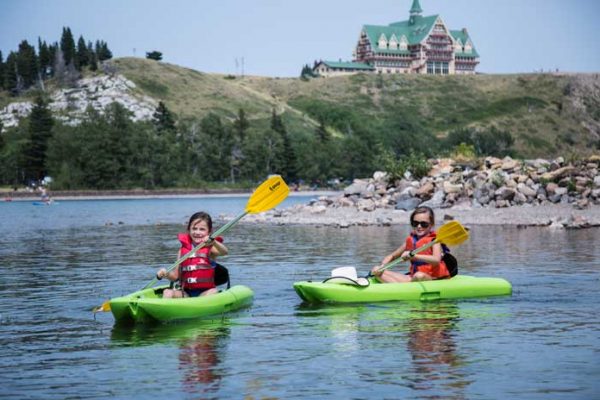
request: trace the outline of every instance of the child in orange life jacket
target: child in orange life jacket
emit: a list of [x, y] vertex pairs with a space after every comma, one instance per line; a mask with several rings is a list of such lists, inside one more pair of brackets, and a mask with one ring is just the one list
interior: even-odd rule
[[[228, 249], [222, 242], [222, 237], [217, 237], [211, 244], [197, 251], [195, 255], [182, 262], [179, 267], [167, 273], [166, 269], [162, 268], [156, 274], [158, 279], [165, 277], [172, 281], [180, 281], [182, 290], [172, 289], [164, 289], [163, 298], [174, 298], [203, 296], [213, 294], [218, 292], [214, 282], [215, 270], [210, 261], [219, 256], [224, 256], [228, 254]], [[178, 238], [181, 243], [181, 247], [178, 253], [178, 258], [188, 253], [196, 246], [208, 239], [212, 231], [212, 220], [209, 214], [202, 212], [197, 212], [191, 216], [188, 225], [187, 233], [179, 233]]]
[[[410, 235], [406, 238], [405, 243], [388, 255], [383, 258], [380, 265], [373, 267], [371, 272], [380, 282], [387, 283], [391, 283], [432, 280], [446, 278], [450, 276], [447, 267], [442, 259], [443, 255], [442, 244], [436, 243], [425, 251], [415, 254], [411, 251], [435, 240], [435, 233], [432, 229], [434, 225], [434, 213], [432, 209], [428, 207], [418, 207], [412, 213], [410, 217], [411, 225], [413, 229]], [[378, 271], [379, 268], [399, 257], [411, 261], [409, 273], [405, 274], [396, 272], [390, 270]]]

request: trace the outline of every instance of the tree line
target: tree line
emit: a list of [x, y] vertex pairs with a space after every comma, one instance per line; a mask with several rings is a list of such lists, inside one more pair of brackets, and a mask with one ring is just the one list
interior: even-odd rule
[[228, 186], [243, 185], [258, 181], [270, 174], [281, 174], [287, 182], [303, 182], [322, 185], [332, 178], [350, 179], [369, 176], [376, 170], [389, 171], [395, 179], [409, 171], [418, 178], [428, 173], [427, 158], [457, 152], [474, 156], [511, 154], [513, 139], [509, 133], [493, 128], [486, 130], [464, 129], [451, 132], [446, 139], [439, 139], [421, 127], [416, 119], [407, 114], [398, 114], [390, 119], [365, 119], [348, 112], [317, 107], [312, 114], [317, 123], [315, 129], [291, 132], [284, 116], [272, 110], [269, 120], [250, 120], [242, 108], [232, 120], [210, 113], [204, 117], [178, 120], [163, 102], [159, 102], [151, 121], [133, 122], [129, 111], [116, 102], [101, 112], [89, 107], [79, 125], [71, 126], [54, 119], [41, 95], [36, 101], [31, 114], [16, 127], [0, 130], [0, 185], [21, 186], [39, 182], [47, 176], [53, 177], [53, 189], [119, 189], [142, 188], [148, 189], [197, 187], [219, 182]]
[[6, 90], [14, 96], [18, 96], [31, 87], [37, 87], [43, 90], [44, 81], [54, 77], [59, 85], [68, 85], [75, 82], [80, 77], [82, 69], [87, 68], [93, 71], [97, 70], [99, 63], [112, 58], [112, 53], [104, 40], [86, 41], [81, 34], [76, 43], [70, 27], [63, 27], [60, 42], [48, 43], [38, 37], [37, 49], [26, 40], [21, 41], [17, 51], [10, 51], [5, 61], [0, 50], [0, 90]]
[[117, 103], [110, 104], [102, 113], [89, 107], [80, 124], [73, 126], [64, 124], [54, 119], [41, 95], [36, 100], [31, 114], [16, 127], [5, 129], [0, 137], [0, 185], [35, 185], [48, 176], [52, 177], [54, 189], [104, 189], [198, 187], [210, 182], [223, 182], [232, 185], [254, 182], [274, 173], [282, 174], [289, 183], [304, 178], [312, 180], [326, 179], [332, 171], [331, 164], [337, 151], [323, 126], [312, 138], [292, 138], [281, 115], [273, 109], [268, 124], [255, 125], [248, 119], [244, 110], [240, 109], [234, 121], [225, 120], [213, 113], [199, 119], [187, 119], [178, 121], [164, 103], [160, 102], [150, 122], [133, 122], [129, 111]]

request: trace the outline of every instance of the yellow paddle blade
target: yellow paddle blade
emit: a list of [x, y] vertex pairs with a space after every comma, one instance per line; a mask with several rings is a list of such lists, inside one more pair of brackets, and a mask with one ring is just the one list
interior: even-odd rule
[[102, 312], [106, 312], [111, 311], [110, 302], [109, 300], [105, 302], [101, 305], [102, 306], [96, 307], [92, 310], [94, 312], [92, 313]]
[[436, 242], [440, 242], [445, 244], [449, 246], [455, 246], [461, 244], [469, 238], [469, 234], [463, 226], [457, 221], [450, 221], [439, 228], [436, 232]]
[[248, 213], [260, 213], [271, 209], [275, 207], [287, 197], [289, 193], [289, 189], [282, 177], [278, 175], [275, 175], [263, 182], [254, 192], [248, 201], [245, 211]]

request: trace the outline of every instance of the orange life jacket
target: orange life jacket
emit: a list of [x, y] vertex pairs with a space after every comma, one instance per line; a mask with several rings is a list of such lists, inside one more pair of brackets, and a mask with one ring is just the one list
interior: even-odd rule
[[[441, 259], [437, 267], [422, 261], [412, 260], [410, 268], [410, 276], [413, 276], [417, 271], [425, 273], [435, 279], [445, 278], [450, 276], [449, 272], [444, 261]], [[436, 236], [435, 232], [432, 231], [427, 235], [420, 238], [413, 234], [408, 236], [405, 243], [405, 249], [408, 251], [414, 250], [435, 240]], [[433, 246], [419, 253], [425, 255], [433, 255]]]

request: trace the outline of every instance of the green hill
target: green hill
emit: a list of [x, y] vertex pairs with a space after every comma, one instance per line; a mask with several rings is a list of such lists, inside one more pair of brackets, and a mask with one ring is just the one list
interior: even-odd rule
[[251, 120], [267, 124], [273, 109], [283, 113], [288, 130], [294, 134], [313, 133], [322, 120], [330, 132], [337, 136], [349, 134], [356, 130], [385, 130], [387, 135], [394, 137], [396, 129], [405, 133], [401, 140], [409, 140], [422, 132], [429, 132], [443, 139], [451, 131], [467, 128], [488, 129], [492, 127], [511, 133], [515, 140], [514, 148], [521, 157], [543, 157], [593, 151], [600, 148], [600, 79], [598, 74], [546, 74], [482, 75], [468, 76], [362, 75], [304, 80], [291, 78], [241, 77], [204, 73], [169, 64], [136, 58], [122, 58], [111, 61], [116, 70], [134, 82], [141, 93], [162, 100], [181, 118], [202, 117], [211, 112], [232, 120], [242, 107]]

